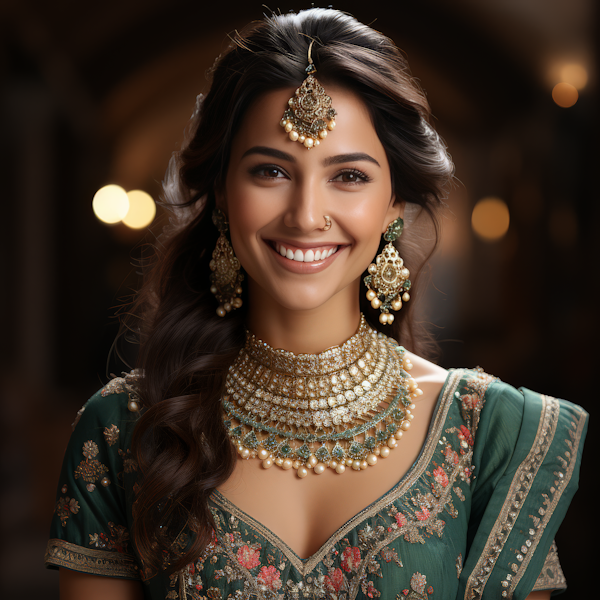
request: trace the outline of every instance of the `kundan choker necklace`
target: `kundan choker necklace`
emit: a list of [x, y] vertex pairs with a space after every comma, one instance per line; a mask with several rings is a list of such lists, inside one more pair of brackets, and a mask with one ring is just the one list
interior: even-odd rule
[[229, 435], [242, 459], [259, 458], [264, 468], [270, 468], [274, 464], [285, 470], [294, 468], [300, 478], [305, 477], [310, 470], [319, 475], [329, 468], [340, 474], [348, 467], [358, 471], [375, 465], [379, 457], [386, 458], [412, 423], [414, 405], [412, 400], [423, 393], [407, 372], [413, 367], [404, 348], [388, 337], [372, 329], [362, 314], [358, 332], [342, 345], [331, 348], [319, 354], [296, 354], [271, 347], [248, 332], [245, 345], [229, 370], [222, 404]]

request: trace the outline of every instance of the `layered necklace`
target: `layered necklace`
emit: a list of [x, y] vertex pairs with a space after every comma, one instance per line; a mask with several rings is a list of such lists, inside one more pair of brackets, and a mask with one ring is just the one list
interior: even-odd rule
[[361, 314], [360, 325], [355, 335], [340, 346], [333, 347], [319, 354], [296, 354], [271, 347], [248, 332], [245, 345], [230, 368], [222, 401], [225, 423], [230, 437], [242, 459], [259, 458], [264, 469], [276, 465], [284, 470], [295, 469], [301, 479], [311, 471], [319, 475], [329, 468], [341, 475], [348, 466], [357, 471], [376, 464], [379, 458], [386, 458], [409, 427], [413, 418], [413, 399], [423, 393], [407, 372], [413, 367], [405, 350], [392, 339], [372, 329]]

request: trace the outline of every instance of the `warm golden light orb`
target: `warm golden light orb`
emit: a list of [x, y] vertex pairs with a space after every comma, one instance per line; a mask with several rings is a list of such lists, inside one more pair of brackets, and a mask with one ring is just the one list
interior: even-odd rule
[[109, 224], [117, 223], [123, 219], [129, 210], [129, 200], [124, 189], [120, 186], [111, 184], [103, 187], [98, 190], [94, 196], [92, 203], [93, 211], [97, 218], [103, 222]]
[[583, 65], [576, 63], [570, 63], [562, 66], [560, 70], [560, 78], [561, 82], [567, 83], [573, 86], [578, 90], [582, 90], [587, 85], [588, 79], [588, 74], [586, 69]]
[[510, 219], [509, 209], [504, 201], [498, 198], [489, 197], [481, 200], [474, 207], [471, 220], [473, 230], [482, 240], [490, 242], [496, 241], [502, 238], [507, 232], [509, 227]]
[[133, 229], [140, 229], [146, 227], [151, 224], [156, 214], [156, 205], [152, 197], [147, 193], [141, 190], [134, 190], [127, 192], [129, 201], [129, 210], [122, 220], [125, 225]]
[[563, 108], [568, 108], [573, 106], [577, 102], [579, 95], [575, 86], [565, 82], [560, 82], [553, 87], [552, 94], [552, 98], [557, 105]]

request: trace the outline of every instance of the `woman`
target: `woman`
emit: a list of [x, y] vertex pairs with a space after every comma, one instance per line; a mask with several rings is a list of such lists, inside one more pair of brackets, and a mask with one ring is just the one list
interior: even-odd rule
[[61, 598], [430, 598], [545, 598], [565, 584], [552, 540], [576, 486], [586, 415], [579, 407], [509, 387], [480, 371], [447, 371], [418, 356], [428, 341], [411, 320], [411, 267], [413, 281], [431, 247], [420, 223], [427, 216], [433, 224], [453, 168], [439, 138], [428, 123], [429, 108], [398, 50], [388, 39], [337, 10], [312, 9], [298, 14], [267, 18], [242, 37], [217, 61], [209, 94], [198, 103], [185, 148], [173, 157], [164, 190], [175, 217], [161, 239], [132, 313], [140, 319], [127, 327], [140, 334], [139, 370], [109, 383], [80, 411], [61, 476], [47, 564], [60, 569]]

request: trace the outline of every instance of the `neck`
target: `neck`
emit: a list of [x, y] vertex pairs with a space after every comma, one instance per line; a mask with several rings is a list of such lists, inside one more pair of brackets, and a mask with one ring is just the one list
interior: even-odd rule
[[360, 311], [358, 293], [338, 293], [322, 306], [305, 310], [292, 310], [271, 301], [270, 297], [258, 290], [252, 290], [247, 321], [248, 329], [258, 338], [268, 343], [271, 347], [284, 349], [295, 354], [316, 354], [334, 346], [339, 346], [356, 333], [360, 320]]

